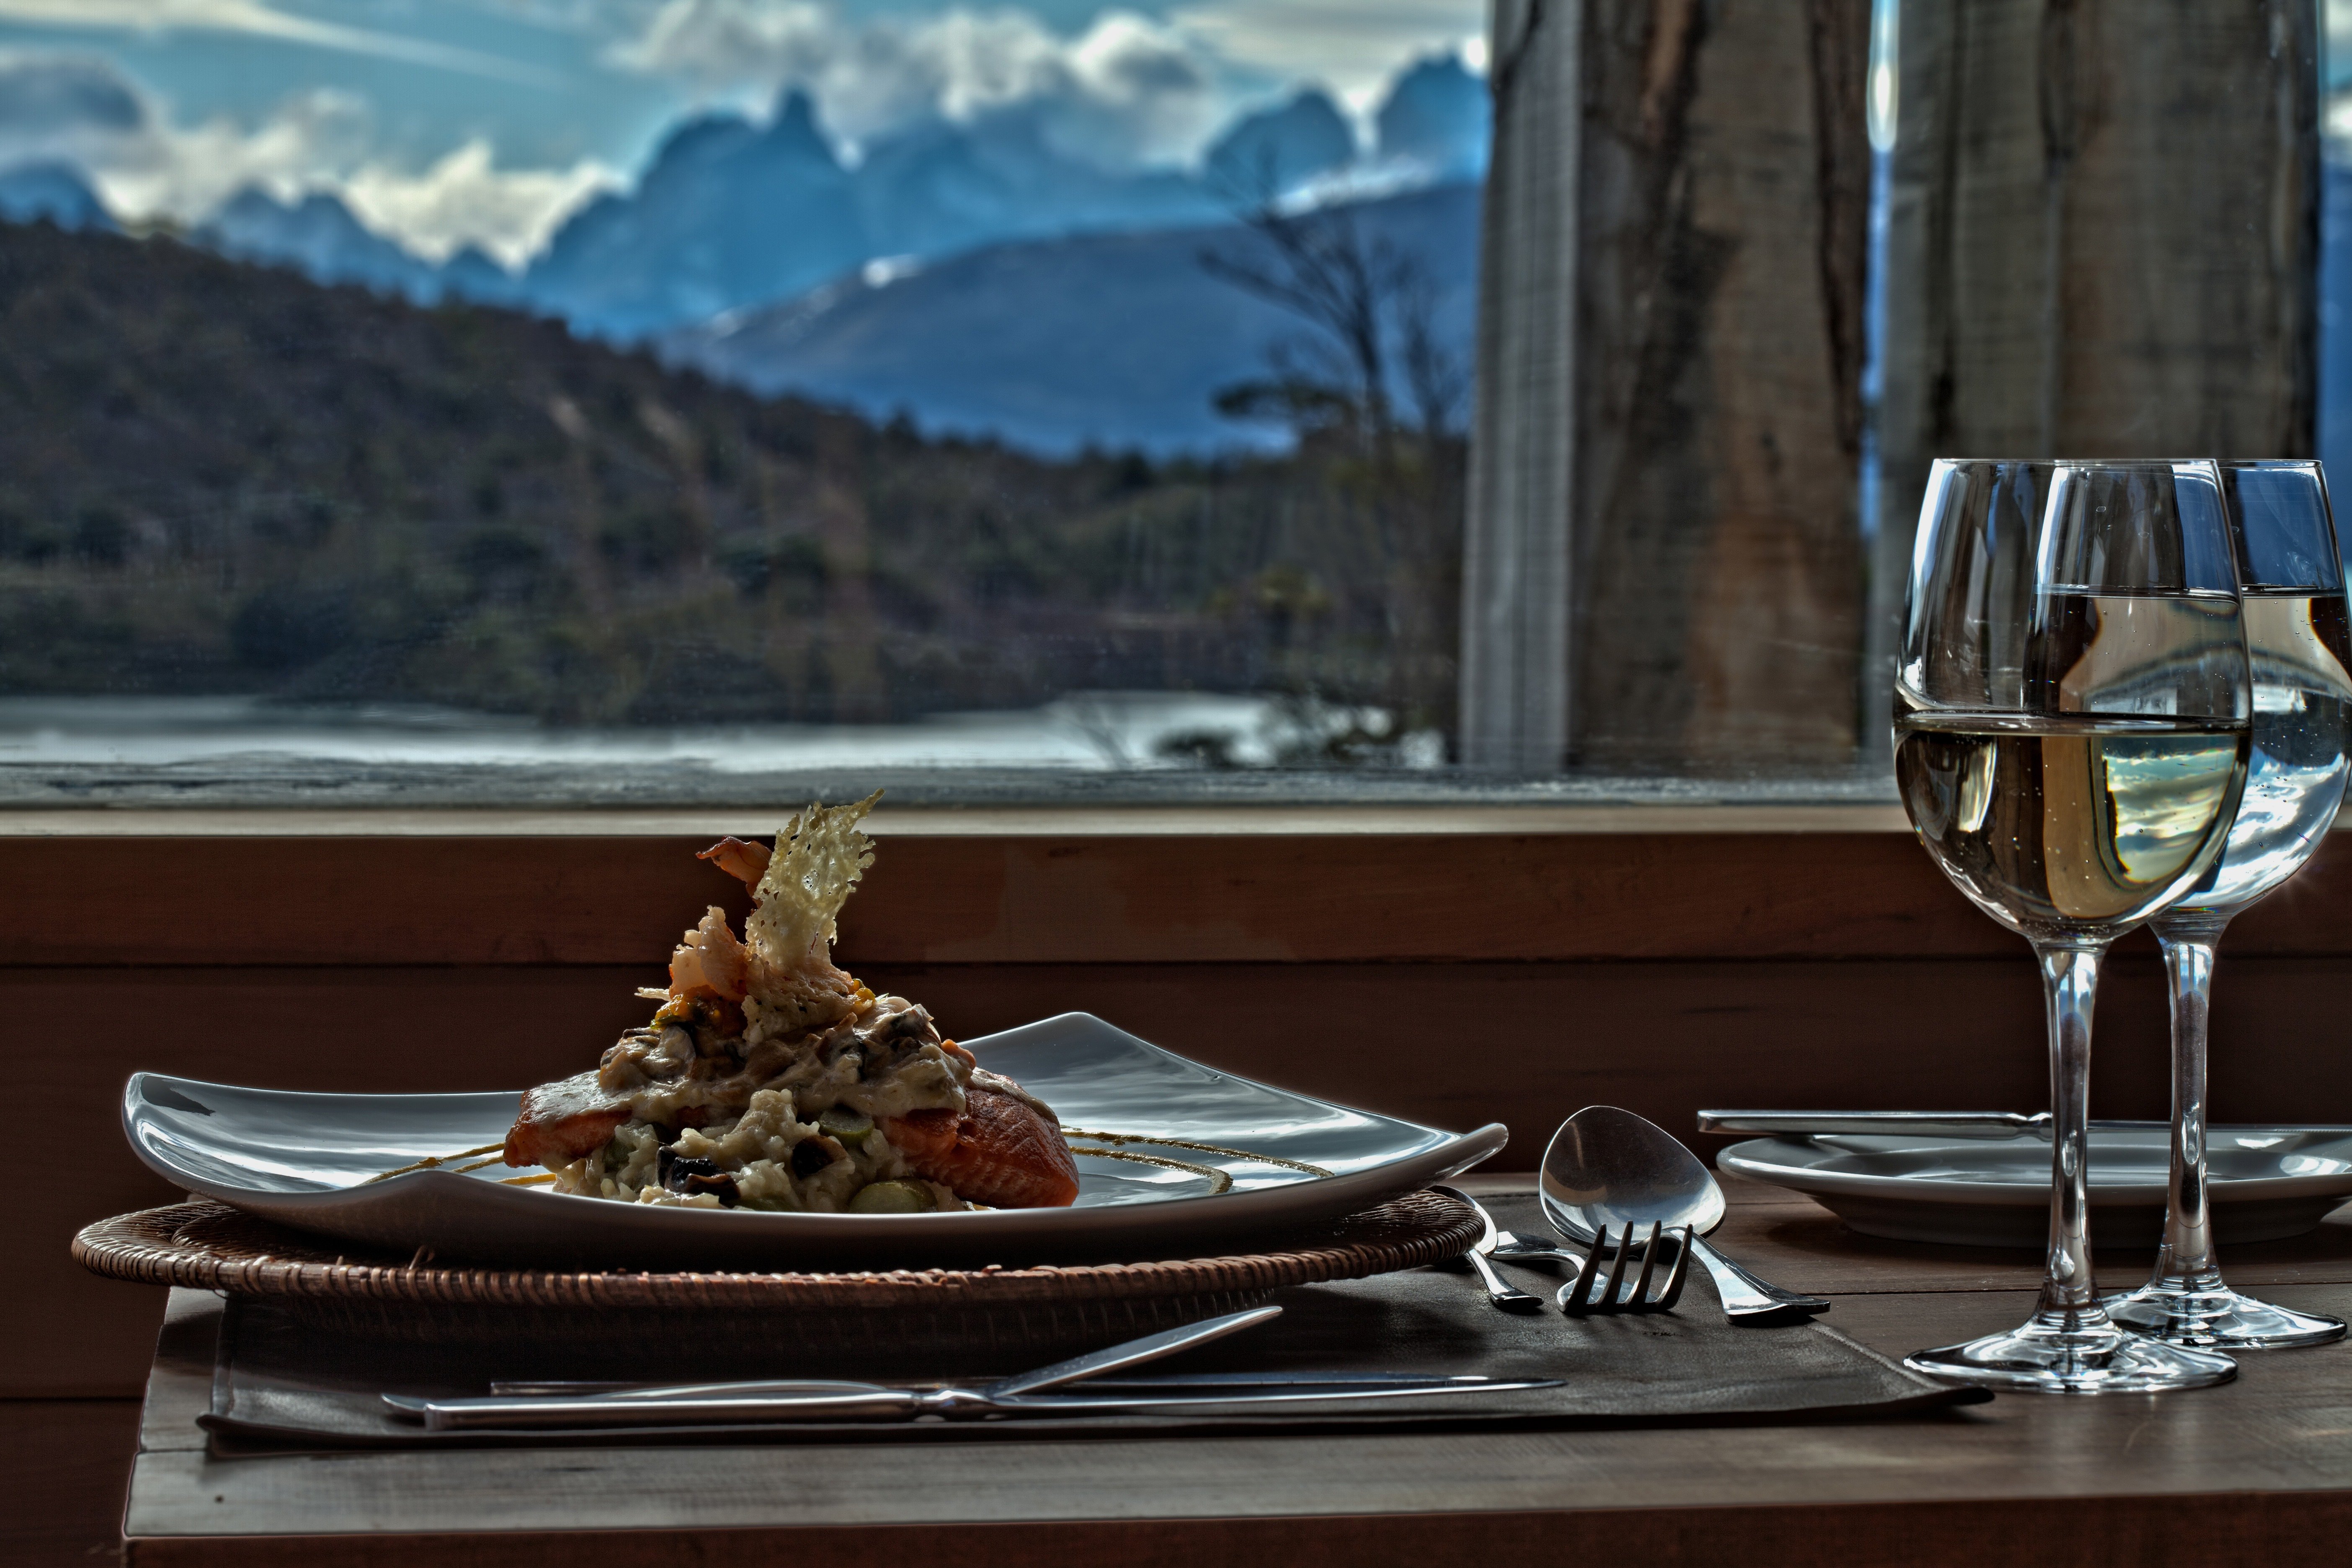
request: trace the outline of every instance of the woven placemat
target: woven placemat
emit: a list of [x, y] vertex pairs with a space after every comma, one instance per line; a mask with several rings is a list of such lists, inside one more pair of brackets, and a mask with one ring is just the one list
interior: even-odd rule
[[1419, 1192], [1249, 1254], [1105, 1265], [843, 1272], [715, 1273], [590, 1272], [432, 1267], [425, 1255], [405, 1261], [362, 1253], [289, 1230], [212, 1201], [193, 1202], [113, 1217], [87, 1226], [72, 1243], [75, 1259], [99, 1274], [144, 1283], [189, 1287], [265, 1300], [279, 1310], [345, 1331], [436, 1342], [512, 1335], [583, 1343], [635, 1343], [690, 1321], [697, 1332], [787, 1355], [901, 1345], [915, 1333], [932, 1344], [1038, 1349], [1099, 1343], [1107, 1333], [1139, 1333], [1255, 1305], [1282, 1287], [1386, 1273], [1461, 1256], [1483, 1228], [1475, 1213], [1437, 1193]]

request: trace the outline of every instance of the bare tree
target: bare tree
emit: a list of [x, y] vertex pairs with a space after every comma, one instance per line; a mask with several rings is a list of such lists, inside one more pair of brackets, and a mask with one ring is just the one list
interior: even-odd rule
[[[1332, 579], [1369, 628], [1381, 669], [1377, 698], [1395, 713], [1399, 730], [1434, 725], [1450, 733], [1464, 469], [1459, 432], [1467, 385], [1466, 368], [1436, 334], [1438, 289], [1421, 259], [1379, 234], [1366, 235], [1359, 214], [1343, 206], [1298, 211], [1262, 184], [1255, 200], [1237, 214], [1257, 244], [1202, 251], [1200, 262], [1210, 274], [1285, 310], [1308, 330], [1276, 343], [1267, 354], [1267, 376], [1223, 389], [1216, 405], [1229, 416], [1283, 419], [1306, 449], [1320, 445], [1348, 461], [1323, 468], [1326, 486], [1348, 497], [1349, 536], [1329, 538], [1302, 564]], [[1400, 418], [1400, 400], [1409, 405], [1410, 426]]]

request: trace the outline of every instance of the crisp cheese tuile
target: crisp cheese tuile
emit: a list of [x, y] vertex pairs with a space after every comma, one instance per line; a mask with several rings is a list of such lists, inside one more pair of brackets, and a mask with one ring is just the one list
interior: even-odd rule
[[754, 892], [755, 907], [745, 926], [751, 957], [749, 994], [793, 1026], [809, 1026], [846, 1015], [854, 1006], [855, 984], [831, 963], [829, 949], [837, 933], [837, 916], [873, 858], [871, 841], [856, 827], [880, 794], [836, 808], [815, 805], [795, 816], [778, 837], [773, 855]]

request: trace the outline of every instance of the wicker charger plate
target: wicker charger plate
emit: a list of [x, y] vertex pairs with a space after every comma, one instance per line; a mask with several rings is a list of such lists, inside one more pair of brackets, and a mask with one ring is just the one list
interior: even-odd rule
[[811, 1353], [903, 1355], [911, 1342], [940, 1351], [1071, 1352], [1255, 1305], [1281, 1287], [1390, 1272], [1461, 1256], [1483, 1230], [1478, 1215], [1455, 1201], [1428, 1191], [1406, 1194], [1263, 1252], [1213, 1258], [1092, 1266], [841, 1273], [645, 1273], [433, 1268], [425, 1253], [407, 1261], [354, 1254], [214, 1202], [197, 1201], [118, 1216], [86, 1226], [72, 1243], [75, 1259], [101, 1276], [215, 1290], [257, 1300], [338, 1331], [436, 1343], [513, 1337], [579, 1347], [638, 1347], [677, 1338], [682, 1328], [740, 1356], [798, 1360]]

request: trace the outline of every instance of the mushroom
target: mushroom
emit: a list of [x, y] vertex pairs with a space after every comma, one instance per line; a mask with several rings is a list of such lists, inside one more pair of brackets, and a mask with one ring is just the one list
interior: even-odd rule
[[846, 1158], [846, 1152], [842, 1143], [824, 1134], [815, 1134], [803, 1140], [793, 1147], [790, 1158], [790, 1165], [794, 1176], [805, 1179]]
[[677, 1155], [673, 1147], [666, 1146], [657, 1151], [656, 1170], [660, 1185], [666, 1190], [684, 1195], [709, 1194], [717, 1196], [722, 1207], [736, 1207], [741, 1197], [734, 1173], [723, 1171], [711, 1160]]

